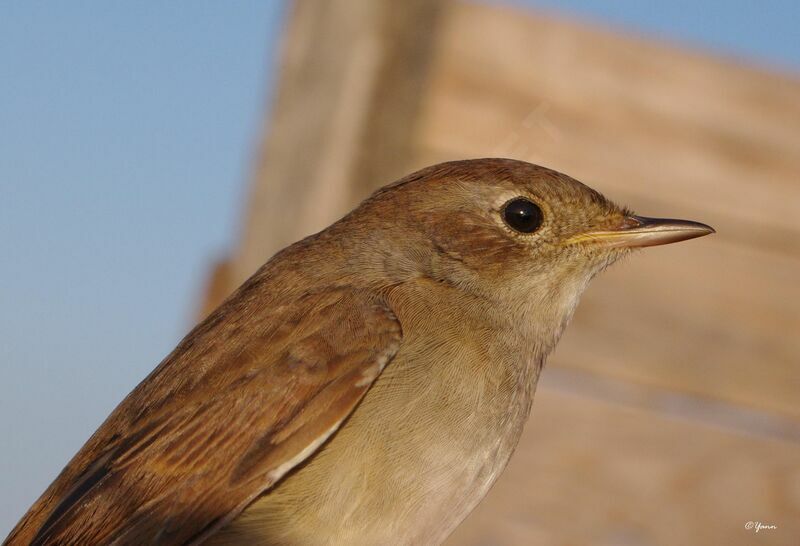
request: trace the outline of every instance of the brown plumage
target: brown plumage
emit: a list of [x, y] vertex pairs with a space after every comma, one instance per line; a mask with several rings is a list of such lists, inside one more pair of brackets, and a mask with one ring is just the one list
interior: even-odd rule
[[539, 371], [573, 312], [579, 296], [592, 277], [631, 248], [688, 239], [714, 231], [699, 223], [638, 218], [574, 179], [544, 168], [513, 160], [489, 159], [446, 163], [425, 169], [382, 189], [333, 226], [279, 252], [201, 324], [116, 408], [14, 529], [4, 545], [165, 544], [430, 544], [442, 542], [483, 496], [508, 462], [527, 417]]

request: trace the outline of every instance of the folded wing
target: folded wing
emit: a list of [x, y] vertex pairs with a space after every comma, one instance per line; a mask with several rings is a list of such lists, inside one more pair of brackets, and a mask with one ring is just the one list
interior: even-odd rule
[[329, 289], [271, 302], [266, 310], [244, 288], [188, 335], [170, 356], [119, 405], [17, 526], [5, 542], [9, 545], [182, 544], [200, 541], [232, 519], [296, 465], [313, 453], [343, 422], [399, 347], [402, 332], [395, 316], [378, 296], [349, 287]]

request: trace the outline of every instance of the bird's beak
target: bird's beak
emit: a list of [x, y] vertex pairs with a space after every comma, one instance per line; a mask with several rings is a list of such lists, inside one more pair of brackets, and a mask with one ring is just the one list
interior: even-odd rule
[[624, 217], [618, 226], [602, 230], [586, 232], [568, 239], [567, 244], [584, 243], [598, 244], [606, 247], [617, 248], [637, 248], [667, 244], [704, 236], [716, 232], [713, 228], [705, 224], [692, 221], [672, 219], [652, 218], [631, 215]]

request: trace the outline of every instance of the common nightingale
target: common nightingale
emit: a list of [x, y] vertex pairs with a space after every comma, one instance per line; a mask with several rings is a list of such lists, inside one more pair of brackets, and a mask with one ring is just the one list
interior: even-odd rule
[[546, 168], [508, 159], [482, 159], [446, 163], [426, 168], [381, 189], [332, 226], [279, 252], [183, 339], [173, 352], [121, 402], [17, 525], [4, 544], [13, 545], [334, 544], [338, 545], [435, 544], [442, 542], [479, 502], [509, 461], [527, 418], [539, 374], [591, 277], [635, 248], [674, 242], [711, 234], [713, 229], [697, 222], [637, 217], [576, 180]]

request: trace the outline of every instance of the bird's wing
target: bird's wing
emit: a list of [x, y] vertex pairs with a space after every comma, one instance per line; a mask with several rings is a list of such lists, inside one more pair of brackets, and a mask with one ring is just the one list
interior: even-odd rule
[[[199, 542], [239, 514], [246, 506], [317, 449], [343, 422], [399, 347], [402, 333], [396, 317], [380, 298], [345, 287], [307, 294], [264, 311], [244, 289], [187, 336], [170, 356], [125, 399], [62, 472], [6, 540], [8, 545], [182, 544]], [[250, 315], [246, 327], [241, 320]]]

